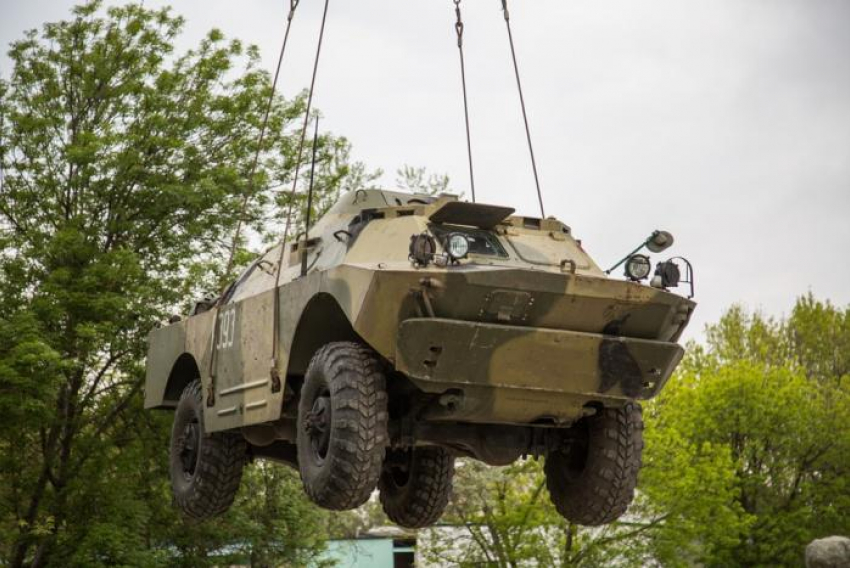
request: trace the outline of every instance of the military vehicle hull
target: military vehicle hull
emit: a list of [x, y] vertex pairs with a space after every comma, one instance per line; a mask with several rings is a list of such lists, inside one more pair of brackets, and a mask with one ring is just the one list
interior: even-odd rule
[[[650, 399], [660, 391], [681, 358], [683, 349], [675, 342], [695, 304], [678, 296], [632, 283], [594, 277], [525, 270], [492, 268], [465, 272], [392, 270], [345, 265], [289, 283], [279, 290], [281, 342], [278, 350], [286, 363], [287, 375], [303, 375], [313, 346], [295, 343], [299, 326], [337, 327], [316, 332], [301, 328], [301, 332], [328, 340], [358, 339], [366, 342], [425, 393], [442, 393], [453, 388], [463, 398], [451, 407], [428, 408], [427, 419], [519, 424], [548, 422], [565, 425], [582, 417], [584, 405], [596, 401], [612, 407], [633, 399]], [[202, 369], [217, 368], [206, 387], [217, 396], [215, 404], [207, 407], [209, 431], [220, 431], [282, 418], [284, 385], [275, 384], [270, 373], [271, 351], [269, 328], [253, 327], [256, 322], [269, 322], [274, 306], [272, 291], [222, 309], [224, 325], [234, 332], [220, 339], [215, 361], [213, 357], [215, 311], [208, 312], [151, 333], [151, 349], [161, 355], [148, 365], [147, 408], [175, 406], [181, 390], [180, 358], [190, 354]], [[155, 379], [173, 374], [174, 385]]]
[[[214, 303], [199, 303], [194, 313], [151, 332], [144, 406], [153, 408], [192, 408], [208, 440], [231, 452], [237, 439], [248, 457], [274, 459], [300, 468], [308, 495], [323, 507], [346, 508], [362, 500], [375, 487], [375, 471], [417, 471], [417, 460], [449, 467], [454, 455], [466, 455], [494, 464], [509, 463], [523, 454], [562, 456], [591, 441], [596, 429], [628, 428], [626, 455], [640, 457], [639, 402], [657, 395], [684, 354], [677, 342], [696, 304], [688, 298], [634, 281], [612, 279], [600, 270], [559, 220], [509, 217], [511, 209], [462, 203], [446, 198], [431, 200], [381, 192], [359, 192], [344, 199], [305, 237], [267, 251]], [[334, 498], [334, 466], [326, 453], [337, 443], [351, 449], [344, 429], [361, 420], [357, 441], [370, 440], [362, 451], [340, 458], [342, 471], [350, 471], [356, 461], [366, 477], [356, 493]], [[410, 491], [383, 485], [388, 513], [408, 510]], [[172, 441], [184, 464], [198, 458], [184, 441], [198, 430], [190, 420]], [[617, 503], [630, 501], [637, 469], [630, 465], [619, 469], [628, 480]], [[474, 248], [461, 258], [449, 257], [449, 240], [458, 235]], [[578, 521], [606, 522], [623, 512], [619, 509], [600, 513], [597, 507], [593, 516], [575, 517]], [[565, 503], [570, 490], [552, 486], [553, 500]], [[413, 495], [445, 494], [446, 485]], [[343, 421], [337, 434], [327, 434], [336, 419]], [[174, 465], [177, 477], [196, 474]], [[338, 417], [353, 409], [364, 413], [345, 419]], [[186, 510], [199, 510], [187, 500]]]

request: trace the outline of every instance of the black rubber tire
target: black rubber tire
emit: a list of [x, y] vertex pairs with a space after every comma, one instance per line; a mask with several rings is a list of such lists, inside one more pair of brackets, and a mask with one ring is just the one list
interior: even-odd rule
[[[359, 344], [347, 342], [334, 342], [324, 346], [315, 353], [307, 370], [299, 404], [297, 439], [299, 469], [305, 492], [311, 501], [324, 508], [334, 510], [347, 510], [355, 508], [366, 502], [377, 485], [388, 439], [387, 428], [388, 419], [386, 381], [381, 362], [371, 349]], [[311, 415], [314, 424], [321, 419], [327, 432], [323, 441], [315, 441], [315, 426], [311, 426]], [[324, 399], [322, 411], [317, 413], [317, 400]]]
[[[400, 526], [411, 529], [422, 528], [432, 525], [440, 519], [448, 503], [452, 490], [455, 456], [446, 449], [438, 447], [421, 447], [398, 452], [394, 457], [398, 463], [405, 462], [406, 471], [385, 464], [379, 483], [380, 499], [383, 509], [389, 519]], [[388, 455], [387, 463], [391, 461]]]
[[631, 402], [619, 409], [605, 408], [595, 415], [581, 420], [573, 427], [578, 429], [575, 443], [570, 445], [568, 450], [550, 451], [545, 463], [545, 472], [551, 499], [559, 513], [567, 520], [581, 525], [596, 526], [607, 524], [619, 518], [632, 502], [640, 468], [643, 445], [642, 433], [643, 429], [642, 412], [639, 404]]
[[[170, 475], [174, 502], [187, 519], [201, 521], [223, 514], [232, 504], [240, 485], [243, 468], [246, 462], [247, 446], [241, 435], [226, 432], [206, 433], [204, 426], [203, 400], [200, 382], [196, 380], [185, 387], [178, 403], [172, 428], [170, 448]], [[194, 443], [194, 451], [188, 450], [187, 443]]]

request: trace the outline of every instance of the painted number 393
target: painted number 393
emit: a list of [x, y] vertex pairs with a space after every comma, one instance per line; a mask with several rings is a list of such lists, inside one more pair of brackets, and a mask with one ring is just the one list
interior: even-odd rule
[[231, 309], [220, 313], [218, 320], [219, 329], [218, 340], [216, 347], [216, 349], [226, 349], [232, 347], [234, 343], [236, 318], [236, 309]]

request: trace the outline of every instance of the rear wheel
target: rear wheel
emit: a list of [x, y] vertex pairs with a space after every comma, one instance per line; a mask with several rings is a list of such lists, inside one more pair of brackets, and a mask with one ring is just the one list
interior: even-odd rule
[[317, 351], [308, 367], [299, 403], [297, 440], [299, 469], [306, 494], [315, 503], [327, 509], [340, 510], [353, 509], [366, 502], [377, 484], [388, 438], [387, 431], [387, 398], [384, 373], [380, 361], [373, 351], [362, 345], [346, 342], [334, 342], [326, 345]]
[[421, 528], [429, 526], [437, 522], [445, 510], [451, 493], [454, 468], [454, 455], [441, 447], [423, 447], [388, 452], [379, 484], [381, 504], [389, 519], [402, 527], [411, 528]]
[[550, 451], [546, 458], [545, 471], [551, 499], [559, 513], [567, 520], [581, 525], [594, 526], [610, 523], [620, 517], [627, 509], [633, 498], [641, 461], [643, 445], [642, 433], [643, 427], [641, 408], [637, 403], [629, 402], [621, 409], [603, 408], [598, 414], [580, 421], [571, 429], [570, 435], [557, 450]]
[[172, 429], [170, 451], [170, 474], [174, 502], [186, 517], [196, 520], [205, 520], [224, 513], [232, 504], [239, 487], [247, 451], [245, 441], [240, 435], [224, 432], [207, 434], [204, 427], [203, 402], [200, 382], [195, 380], [185, 388], [178, 403]]

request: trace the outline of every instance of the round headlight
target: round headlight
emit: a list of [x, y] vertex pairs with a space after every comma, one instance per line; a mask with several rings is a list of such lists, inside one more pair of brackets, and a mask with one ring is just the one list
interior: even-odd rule
[[460, 234], [454, 234], [449, 237], [447, 245], [447, 251], [451, 258], [455, 260], [461, 259], [467, 256], [470, 247], [468, 238]]
[[644, 280], [649, 274], [651, 270], [651, 265], [649, 257], [637, 253], [628, 259], [625, 265], [625, 272], [627, 277], [634, 281]]

